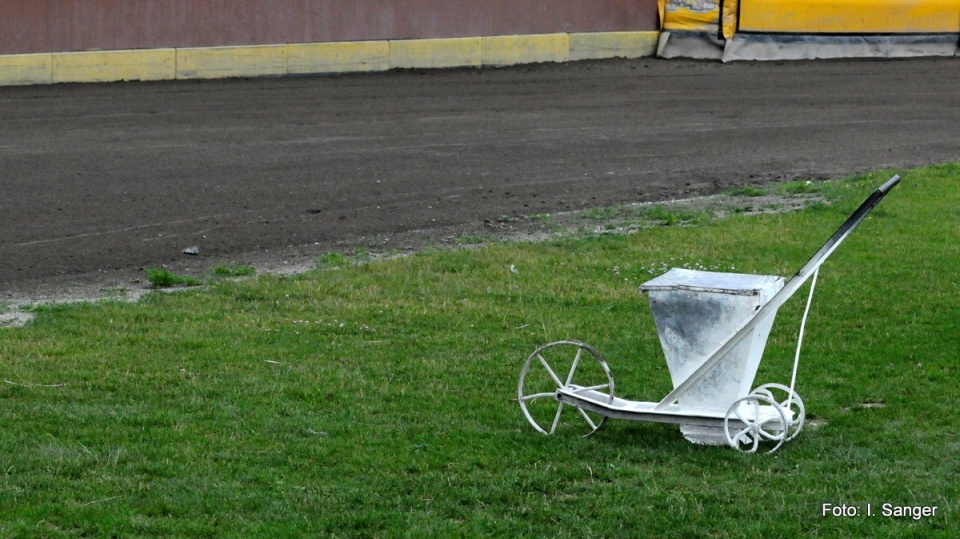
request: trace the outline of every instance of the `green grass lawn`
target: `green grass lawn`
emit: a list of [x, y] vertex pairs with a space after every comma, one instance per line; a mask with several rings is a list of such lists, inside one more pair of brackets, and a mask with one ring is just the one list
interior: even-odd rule
[[[695, 226], [660, 226], [625, 236], [608, 235], [539, 243], [497, 244], [354, 264], [338, 264], [305, 275], [227, 280], [173, 293], [154, 291], [138, 303], [106, 302], [41, 307], [30, 326], [0, 330], [0, 537], [451, 537], [953, 537], [958, 526], [960, 301], [960, 165], [898, 171], [904, 180], [823, 266], [807, 327], [797, 386], [812, 424], [774, 455], [753, 455], [687, 443], [671, 425], [613, 421], [591, 438], [539, 435], [525, 422], [515, 398], [522, 361], [538, 344], [570, 337], [595, 345], [610, 363], [620, 397], [659, 401], [671, 387], [648, 305], [636, 287], [671, 266], [791, 276], [873, 188], [891, 176], [888, 171], [817, 186], [832, 203], [793, 213], [697, 220]], [[779, 312], [756, 383], [789, 381], [805, 288]], [[936, 514], [917, 519], [882, 515], [883, 505], [937, 507]], [[859, 508], [859, 517], [823, 516], [823, 503]]]

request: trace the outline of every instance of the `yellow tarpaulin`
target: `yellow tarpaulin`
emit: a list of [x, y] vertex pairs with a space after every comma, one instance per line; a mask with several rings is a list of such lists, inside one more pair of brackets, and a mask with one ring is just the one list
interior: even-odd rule
[[718, 27], [720, 14], [719, 0], [659, 0], [659, 6], [661, 18], [661, 29], [667, 31], [709, 31], [716, 32]]
[[721, 13], [720, 11], [723, 39], [732, 39], [737, 29], [739, 4], [740, 0], [723, 0], [721, 4]]
[[902, 34], [955, 33], [960, 32], [960, 0], [739, 0], [739, 29], [743, 31], [763, 33], [831, 34]]

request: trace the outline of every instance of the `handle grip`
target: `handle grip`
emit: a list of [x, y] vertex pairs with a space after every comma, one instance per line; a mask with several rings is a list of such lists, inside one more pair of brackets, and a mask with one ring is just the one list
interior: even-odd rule
[[881, 195], [885, 195], [897, 185], [901, 180], [900, 176], [896, 174], [876, 190], [883, 194]]

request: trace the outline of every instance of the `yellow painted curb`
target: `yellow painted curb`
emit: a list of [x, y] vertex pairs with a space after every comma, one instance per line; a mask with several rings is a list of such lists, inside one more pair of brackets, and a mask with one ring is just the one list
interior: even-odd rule
[[282, 75], [287, 75], [287, 45], [266, 45], [261, 46], [212, 47], [208, 48], [182, 48], [176, 50], [176, 79], [196, 79]]
[[175, 49], [165, 49], [104, 51], [60, 53], [53, 55], [52, 82], [108, 82], [128, 80], [168, 80], [174, 78], [176, 68]]
[[49, 84], [53, 82], [52, 75], [53, 55], [49, 53], [33, 54], [0, 55], [0, 85], [16, 85]]
[[641, 31], [635, 32], [574, 33], [570, 34], [570, 44], [569, 61], [593, 59], [616, 58], [636, 58], [655, 55], [659, 37], [659, 31]]
[[33, 54], [0, 55], [0, 85], [48, 84], [54, 82], [101, 82], [127, 80], [199, 79], [381, 71], [394, 68], [435, 68], [470, 67], [622, 57], [630, 58], [654, 55], [659, 32], [613, 32], [503, 36], [458, 38], [347, 42], [167, 49], [95, 51]]
[[441, 68], [475, 66], [481, 66], [481, 38], [477, 37], [467, 38], [433, 39], [413, 40], [394, 40], [389, 42], [390, 50], [390, 68]]
[[389, 69], [390, 59], [390, 46], [388, 41], [365, 41], [363, 42], [346, 42], [305, 44], [289, 45], [287, 52], [287, 74], [307, 74], [382, 71]]
[[550, 62], [566, 62], [569, 57], [570, 45], [569, 34], [556, 34], [524, 35], [482, 37], [482, 65], [503, 66], [527, 63]]

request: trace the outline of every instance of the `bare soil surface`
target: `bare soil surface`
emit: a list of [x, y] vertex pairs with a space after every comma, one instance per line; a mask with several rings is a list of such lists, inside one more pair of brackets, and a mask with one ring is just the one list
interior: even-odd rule
[[314, 266], [317, 256], [330, 251], [403, 252], [425, 245], [465, 243], [471, 238], [524, 235], [542, 214], [568, 214], [585, 209], [715, 194], [734, 186], [761, 185], [796, 179], [822, 179], [875, 170], [960, 161], [960, 58], [728, 64], [647, 58], [485, 69], [410, 71], [322, 77], [0, 87], [0, 303], [101, 296], [144, 287], [144, 268], [165, 266], [178, 273], [202, 275], [215, 263], [252, 264], [262, 271], [295, 271]]

